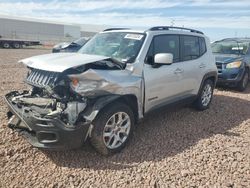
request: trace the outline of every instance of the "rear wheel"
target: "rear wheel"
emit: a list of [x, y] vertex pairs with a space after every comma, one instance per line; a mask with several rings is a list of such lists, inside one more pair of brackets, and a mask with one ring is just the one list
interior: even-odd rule
[[100, 153], [104, 155], [107, 155], [118, 152], [124, 148], [130, 137], [132, 131], [134, 127], [134, 116], [132, 110], [128, 106], [120, 102], [116, 102], [111, 104], [106, 107], [101, 111], [93, 122], [94, 127], [92, 131], [90, 140], [95, 149]]
[[244, 74], [244, 75], [241, 80], [238, 84], [238, 87], [237, 87], [239, 91], [244, 91], [247, 87], [249, 80], [249, 72], [247, 69]]
[[10, 48], [10, 44], [6, 42], [3, 43], [3, 48]]
[[19, 49], [21, 47], [20, 43], [14, 43], [13, 46], [15, 49]]
[[206, 80], [203, 85], [200, 92], [198, 97], [194, 103], [196, 109], [202, 111], [208, 109], [210, 104], [212, 100], [213, 95], [214, 85], [212, 81], [210, 80]]

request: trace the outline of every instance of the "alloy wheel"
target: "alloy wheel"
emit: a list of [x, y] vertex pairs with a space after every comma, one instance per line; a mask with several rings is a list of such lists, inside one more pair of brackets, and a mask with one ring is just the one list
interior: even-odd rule
[[121, 146], [127, 139], [130, 132], [131, 126], [131, 122], [130, 118], [128, 114], [124, 112], [117, 112], [109, 118], [109, 119], [106, 123], [103, 132], [103, 140], [107, 148], [111, 149], [115, 149]]
[[202, 92], [201, 101], [203, 106], [208, 106], [209, 102], [210, 103], [212, 96], [212, 88], [210, 84], [209, 84], [205, 85], [205, 86]]

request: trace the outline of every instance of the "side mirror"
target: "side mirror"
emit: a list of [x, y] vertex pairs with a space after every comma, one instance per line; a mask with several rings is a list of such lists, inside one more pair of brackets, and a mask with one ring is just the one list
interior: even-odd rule
[[154, 58], [154, 63], [157, 64], [162, 64], [169, 65], [173, 63], [173, 54], [169, 53], [159, 53], [155, 55]]

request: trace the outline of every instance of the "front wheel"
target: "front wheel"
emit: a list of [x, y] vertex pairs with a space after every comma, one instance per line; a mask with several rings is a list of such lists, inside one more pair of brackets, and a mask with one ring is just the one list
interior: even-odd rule
[[125, 146], [131, 136], [131, 133], [134, 127], [134, 116], [132, 110], [128, 106], [120, 102], [116, 102], [111, 104], [106, 107], [101, 111], [93, 122], [94, 127], [91, 134], [90, 141], [91, 143], [98, 152], [104, 155], [109, 155], [121, 151]]
[[241, 80], [238, 84], [238, 90], [240, 91], [244, 91], [247, 87], [249, 80], [249, 72], [246, 68], [246, 70]]
[[210, 104], [212, 100], [213, 95], [214, 85], [212, 81], [210, 80], [206, 80], [203, 85], [199, 94], [198, 97], [194, 103], [196, 109], [202, 111], [208, 109]]

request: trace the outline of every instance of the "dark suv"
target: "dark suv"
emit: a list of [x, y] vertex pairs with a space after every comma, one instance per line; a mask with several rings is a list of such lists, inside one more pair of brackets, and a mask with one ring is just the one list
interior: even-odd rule
[[227, 38], [229, 39], [225, 39], [218, 41], [214, 42], [212, 45], [212, 50], [216, 58], [216, 63], [218, 71], [218, 80], [217, 85], [220, 85], [237, 87], [240, 91], [244, 91], [246, 88], [249, 80], [250, 68], [250, 38]]

